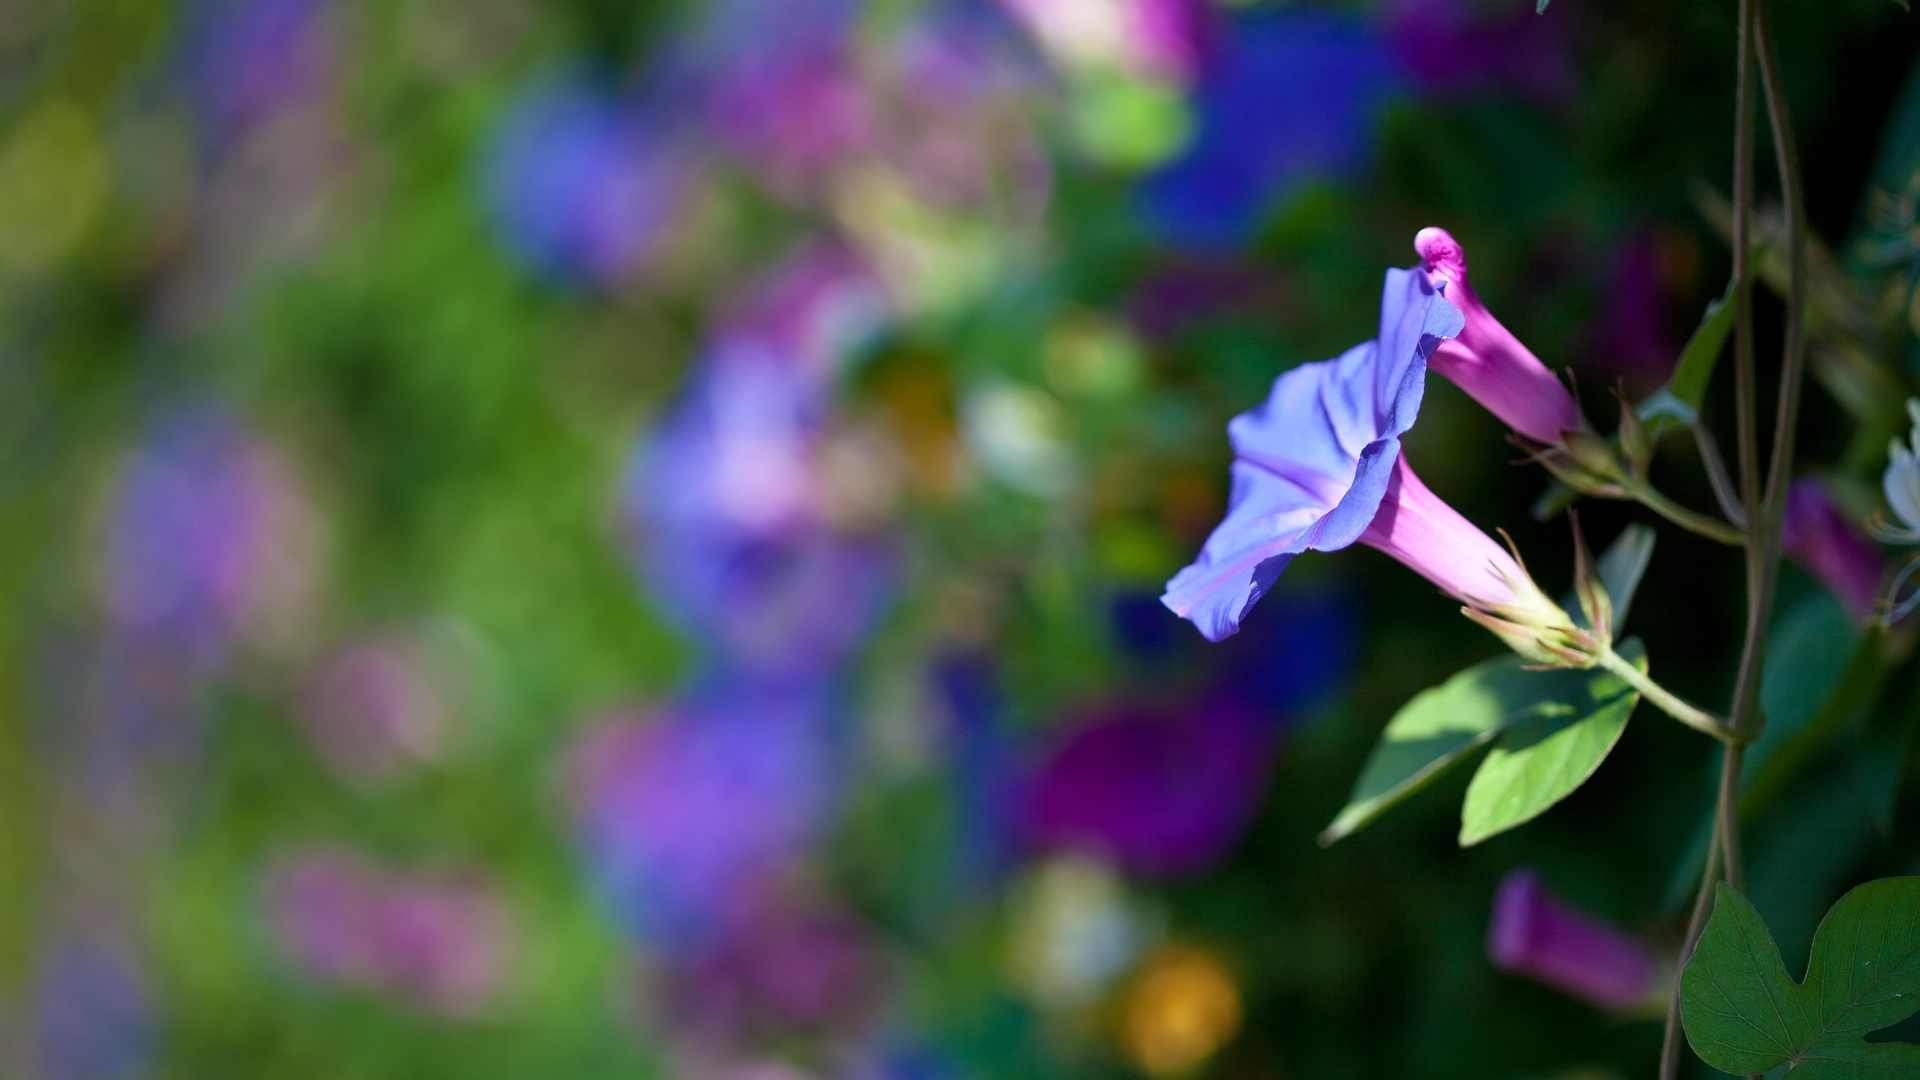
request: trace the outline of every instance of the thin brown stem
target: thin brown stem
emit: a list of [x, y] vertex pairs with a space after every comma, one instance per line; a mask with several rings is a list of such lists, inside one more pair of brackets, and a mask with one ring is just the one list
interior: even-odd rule
[[1669, 1001], [1661, 1070], [1661, 1080], [1677, 1080], [1681, 1046], [1684, 1040], [1681, 1018], [1680, 978], [1702, 934], [1711, 911], [1711, 899], [1719, 876], [1720, 838], [1716, 828], [1712, 834], [1703, 872], [1702, 884], [1694, 903], [1687, 932], [1679, 955], [1673, 991]]
[[[1735, 385], [1737, 446], [1741, 503], [1745, 519], [1748, 619], [1728, 722], [1741, 731], [1751, 705], [1747, 686], [1756, 684], [1764, 647], [1765, 563], [1776, 527], [1763, 502], [1759, 465], [1752, 295], [1753, 141], [1752, 61], [1756, 43], [1756, 0], [1738, 0], [1732, 236], [1735, 316]], [[1716, 812], [1714, 848], [1722, 858], [1709, 857], [1680, 961], [1682, 973], [1705, 925], [1721, 861], [1732, 879], [1740, 877], [1736, 819]], [[1677, 1080], [1684, 1037], [1680, 1007], [1681, 978], [1676, 977], [1670, 999], [1660, 1067], [1660, 1080]], [[1737, 801], [1739, 764], [1743, 758], [1736, 744], [1728, 743], [1723, 757], [1722, 790], [1732, 784]]]

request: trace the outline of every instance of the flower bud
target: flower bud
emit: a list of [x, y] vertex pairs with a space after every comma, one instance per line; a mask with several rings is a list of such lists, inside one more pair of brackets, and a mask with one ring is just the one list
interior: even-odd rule
[[1626, 1013], [1647, 1002], [1658, 992], [1659, 968], [1647, 947], [1633, 936], [1571, 908], [1546, 891], [1532, 871], [1520, 868], [1507, 877], [1496, 894], [1487, 944], [1488, 955], [1497, 968], [1541, 982], [1610, 1011]]

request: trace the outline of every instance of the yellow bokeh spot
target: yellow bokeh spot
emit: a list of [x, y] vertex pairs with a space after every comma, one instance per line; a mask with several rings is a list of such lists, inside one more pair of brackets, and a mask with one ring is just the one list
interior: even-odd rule
[[1120, 1034], [1122, 1049], [1139, 1069], [1150, 1076], [1172, 1078], [1191, 1074], [1238, 1033], [1244, 1015], [1238, 990], [1224, 963], [1211, 952], [1188, 946], [1169, 946], [1155, 953], [1142, 966], [1123, 1002]]
[[23, 272], [43, 269], [67, 254], [81, 237], [96, 208], [104, 181], [102, 153], [92, 121], [82, 109], [68, 103], [50, 103], [39, 107], [21, 121], [0, 153], [0, 267]]

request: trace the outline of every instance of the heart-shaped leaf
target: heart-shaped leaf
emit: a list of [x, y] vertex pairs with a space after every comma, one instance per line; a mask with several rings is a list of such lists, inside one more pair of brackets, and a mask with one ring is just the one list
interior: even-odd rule
[[1791, 1075], [1815, 1080], [1876, 1080], [1920, 1076], [1920, 1046], [1898, 1042], [1867, 1043], [1864, 1036], [1920, 1011], [1920, 877], [1882, 879], [1855, 888], [1834, 905], [1816, 931], [1806, 979], [1797, 985], [1787, 972], [1774, 941], [1752, 904], [1724, 885], [1719, 889], [1713, 915], [1681, 979], [1682, 1019], [1690, 1044], [1707, 1064], [1736, 1076], [1763, 1073], [1785, 1063]]
[[[1600, 671], [1528, 671], [1519, 657], [1506, 654], [1467, 668], [1437, 687], [1421, 692], [1393, 716], [1368, 759], [1345, 806], [1319, 838], [1324, 847], [1369, 824], [1482, 747], [1513, 731], [1519, 731], [1514, 753], [1548, 742], [1594, 715], [1596, 703], [1618, 707], [1619, 678]], [[1637, 640], [1621, 644], [1620, 653], [1637, 662], [1642, 653]], [[1525, 816], [1529, 818], [1570, 791], [1569, 787]], [[1572, 737], [1584, 747], [1595, 732], [1584, 731]], [[1540, 759], [1543, 764], [1563, 747], [1557, 743]], [[1563, 786], [1554, 782], [1540, 787], [1542, 793]], [[1568, 762], [1588, 756], [1585, 751], [1567, 757]]]

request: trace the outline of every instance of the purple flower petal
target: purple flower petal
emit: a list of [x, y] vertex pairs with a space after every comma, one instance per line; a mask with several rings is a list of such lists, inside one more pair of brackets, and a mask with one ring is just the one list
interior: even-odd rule
[[1304, 365], [1277, 378], [1267, 403], [1232, 420], [1228, 431], [1236, 454], [1228, 513], [1206, 542], [1197, 561], [1170, 581], [1162, 602], [1216, 642], [1236, 632], [1242, 619], [1297, 554], [1308, 549], [1336, 550], [1357, 541], [1377, 513], [1400, 449], [1399, 437], [1413, 426], [1422, 399], [1427, 358], [1463, 325], [1461, 313], [1443, 298], [1424, 273], [1390, 269], [1383, 292], [1380, 337], [1333, 360]]

